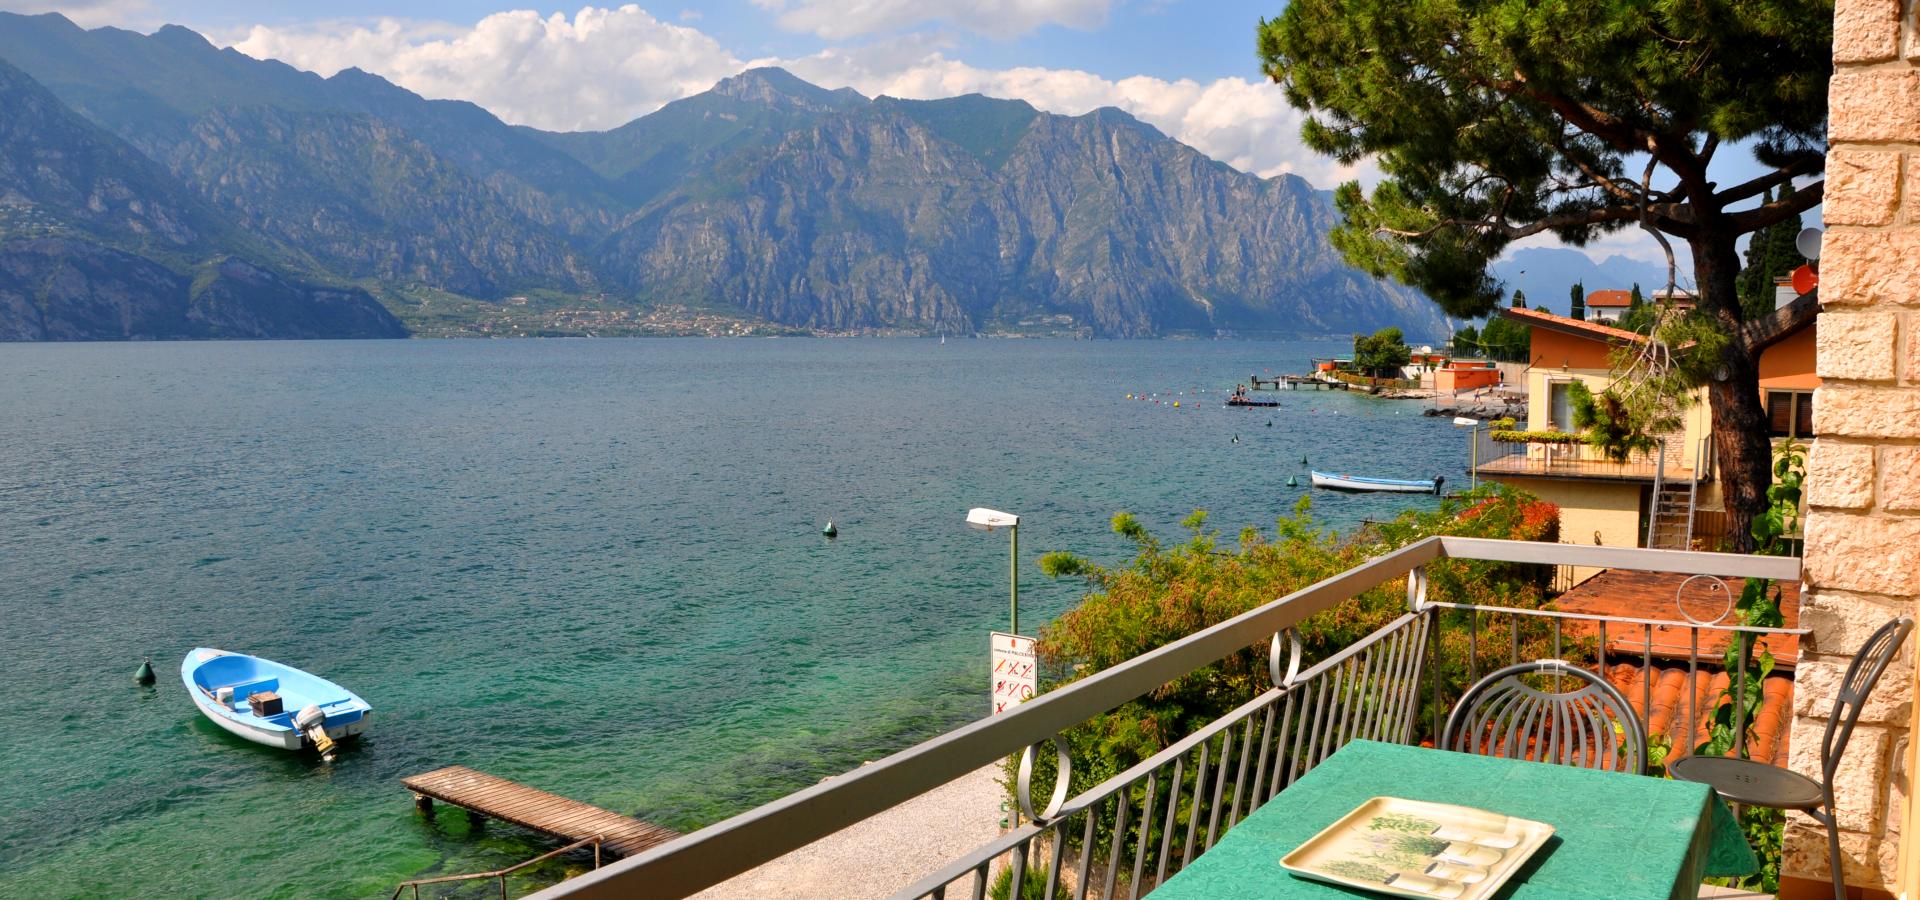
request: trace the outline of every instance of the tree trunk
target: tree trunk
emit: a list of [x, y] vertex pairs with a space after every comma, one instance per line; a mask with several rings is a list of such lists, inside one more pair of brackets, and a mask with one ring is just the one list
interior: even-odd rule
[[1732, 234], [1704, 231], [1690, 242], [1700, 294], [1700, 309], [1712, 317], [1730, 338], [1712, 377], [1707, 382], [1713, 447], [1730, 534], [1730, 550], [1745, 553], [1754, 549], [1750, 523], [1766, 507], [1766, 492], [1771, 483], [1772, 447], [1759, 387], [1758, 354], [1742, 339], [1737, 278], [1740, 268]]

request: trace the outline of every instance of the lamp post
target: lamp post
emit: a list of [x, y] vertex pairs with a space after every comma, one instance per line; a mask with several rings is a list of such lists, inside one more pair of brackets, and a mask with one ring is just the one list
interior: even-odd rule
[[1011, 538], [1010, 551], [1011, 610], [1010, 633], [1018, 635], [1018, 534], [1019, 516], [987, 508], [973, 508], [967, 513], [966, 521], [969, 527], [977, 530], [990, 532], [1001, 528], [1008, 529]]

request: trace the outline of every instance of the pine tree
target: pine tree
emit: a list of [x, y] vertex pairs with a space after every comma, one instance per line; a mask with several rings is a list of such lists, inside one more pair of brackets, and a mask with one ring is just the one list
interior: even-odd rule
[[1583, 282], [1576, 282], [1570, 288], [1570, 316], [1575, 319], [1585, 321], [1586, 315], [1585, 298], [1586, 294]]
[[[1738, 289], [1740, 241], [1820, 204], [1834, 23], [1822, 5], [1782, 0], [1700, 0], [1690, 3], [1405, 3], [1398, 0], [1289, 0], [1276, 18], [1261, 21], [1257, 39], [1264, 71], [1306, 115], [1303, 143], [1346, 164], [1370, 160], [1383, 175], [1369, 190], [1356, 181], [1340, 185], [1333, 195], [1342, 219], [1329, 241], [1356, 268], [1418, 287], [1452, 316], [1477, 319], [1498, 304], [1500, 284], [1487, 270], [1514, 242], [1545, 234], [1578, 246], [1629, 228], [1653, 228], [1686, 244], [1698, 311], [1676, 327], [1712, 330], [1714, 340], [1691, 340], [1677, 380], [1706, 388], [1721, 480], [1736, 551], [1752, 547], [1749, 524], [1765, 510], [1774, 459], [1759, 388], [1757, 334], [1741, 327], [1747, 312]], [[1734, 184], [1711, 176], [1716, 153], [1749, 152], [1760, 170]], [[1805, 180], [1805, 190], [1761, 204], [1764, 191]]]

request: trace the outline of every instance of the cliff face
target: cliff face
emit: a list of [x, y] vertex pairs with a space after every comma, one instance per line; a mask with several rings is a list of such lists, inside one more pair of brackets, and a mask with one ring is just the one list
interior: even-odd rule
[[[1417, 338], [1445, 330], [1437, 310], [1417, 294], [1345, 268], [1325, 238], [1336, 219], [1329, 195], [1290, 175], [1264, 180], [1213, 161], [1116, 109], [1069, 118], [978, 95], [935, 101], [870, 100], [850, 90], [824, 90], [777, 69], [750, 70], [609, 132], [555, 134], [506, 125], [471, 103], [429, 100], [353, 69], [325, 78], [219, 48], [176, 26], [152, 34], [80, 29], [60, 17], [0, 14], [0, 53], [44, 84], [0, 98], [33, 114], [0, 122], [0, 240], [84, 236], [183, 273], [231, 257], [295, 282], [373, 284], [389, 294], [437, 290], [492, 303], [535, 290], [598, 295], [615, 304], [700, 303], [806, 328], [980, 331], [1036, 320], [1123, 338], [1182, 333], [1328, 334], [1398, 325]], [[48, 180], [41, 158], [51, 156], [61, 177]], [[9, 67], [0, 82], [33, 81]]]
[[1439, 330], [1439, 319], [1423, 297], [1372, 280], [1342, 265], [1323, 237], [1336, 220], [1329, 197], [1296, 178], [1261, 179], [1218, 164], [1115, 109], [1072, 118], [1039, 113], [1022, 103], [965, 97], [920, 103], [887, 100], [828, 114], [765, 149], [743, 152], [656, 199], [601, 245], [596, 261], [610, 277], [667, 296], [695, 295], [791, 324], [834, 329], [899, 326], [966, 331], [1035, 315], [1068, 315], [1102, 335], [1133, 337], [1180, 331], [1339, 332], [1396, 322], [1417, 335]]
[[136, 150], [78, 117], [17, 69], [0, 62], [0, 340], [94, 340], [214, 337], [404, 337], [400, 323], [364, 291], [323, 288], [292, 281], [241, 257], [279, 259], [281, 250], [233, 228], [219, 213]]
[[291, 283], [269, 271], [238, 260], [223, 260], [190, 278], [152, 260], [87, 241], [59, 238], [0, 241], [0, 341], [276, 338], [386, 338], [407, 336], [401, 324], [366, 292]]

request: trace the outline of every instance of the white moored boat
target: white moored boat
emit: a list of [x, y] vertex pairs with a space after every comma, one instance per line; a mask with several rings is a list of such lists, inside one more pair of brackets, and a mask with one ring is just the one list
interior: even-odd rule
[[1445, 480], [1442, 476], [1429, 480], [1404, 480], [1361, 477], [1311, 471], [1312, 486], [1316, 488], [1353, 492], [1439, 493]]
[[289, 750], [312, 746], [330, 760], [337, 740], [366, 732], [371, 708], [360, 696], [330, 681], [291, 666], [258, 657], [209, 648], [196, 648], [183, 659], [181, 674], [189, 695], [202, 713], [224, 729], [253, 742]]

